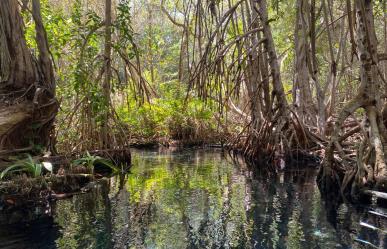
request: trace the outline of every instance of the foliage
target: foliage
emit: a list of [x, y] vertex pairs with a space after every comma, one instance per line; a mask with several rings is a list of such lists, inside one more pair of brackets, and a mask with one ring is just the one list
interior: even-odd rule
[[132, 133], [132, 137], [147, 138], [159, 138], [163, 137], [169, 139], [184, 140], [193, 142], [202, 140], [210, 137], [216, 130], [215, 110], [212, 109], [210, 105], [205, 105], [204, 102], [196, 98], [191, 98], [186, 101], [183, 92], [182, 85], [175, 81], [171, 81], [159, 85], [159, 90], [161, 97], [152, 99], [151, 103], [147, 103], [141, 106], [137, 106], [133, 101], [129, 106], [122, 105], [118, 110], [118, 114], [123, 122], [128, 125]]
[[129, 53], [128, 56], [132, 59], [135, 55], [132, 45], [134, 44], [133, 37], [133, 31], [131, 25], [131, 16], [130, 12], [129, 1], [127, 0], [120, 0], [117, 7], [117, 18], [113, 25], [117, 30], [120, 35], [120, 37], [119, 35], [120, 41], [114, 44], [114, 48], [120, 50], [118, 49], [122, 48], [126, 49], [129, 48], [127, 52]]
[[94, 172], [94, 169], [96, 165], [100, 165], [111, 169], [114, 173], [117, 173], [121, 171], [121, 169], [113, 164], [110, 160], [103, 158], [99, 156], [92, 155], [87, 151], [85, 155], [82, 157], [73, 161], [72, 164], [78, 166], [76, 165], [80, 165], [84, 166], [91, 171]]
[[[50, 48], [56, 67], [58, 99], [61, 99], [61, 111], [58, 115], [57, 129], [58, 149], [63, 151], [78, 150], [90, 150], [100, 146], [98, 129], [104, 122], [105, 113], [109, 112], [111, 117], [110, 123], [118, 121], [121, 127], [112, 127], [112, 132], [117, 133], [123, 130], [135, 138], [156, 139], [163, 138], [183, 140], [204, 140], [224, 132], [220, 127], [233, 118], [231, 111], [223, 117], [212, 100], [202, 101], [194, 93], [186, 99], [187, 79], [200, 60], [208, 39], [206, 32], [212, 33], [212, 20], [206, 10], [198, 17], [195, 12], [197, 1], [162, 1], [166, 10], [177, 23], [184, 24], [186, 20], [188, 34], [183, 33], [183, 28], [175, 24], [160, 10], [159, 6], [151, 1], [137, 1], [133, 3], [127, 0], [119, 0], [113, 7], [114, 16], [112, 24], [113, 39], [112, 44], [112, 55], [111, 106], [107, 104], [102, 87], [104, 60], [103, 56], [104, 38], [104, 6], [102, 2], [74, 0], [68, 2], [49, 0], [41, 0], [42, 15]], [[293, 103], [293, 89], [295, 70], [295, 24], [297, 20], [297, 0], [285, 1], [268, 1], [268, 13], [274, 41], [280, 64], [283, 85], [288, 103]], [[316, 44], [316, 55], [318, 74], [318, 83], [325, 89], [330, 82], [328, 78], [330, 71], [329, 44], [322, 13], [318, 12], [316, 18], [317, 39]], [[358, 86], [352, 75], [357, 75], [357, 65], [348, 70], [343, 63], [352, 59], [344, 57], [343, 62], [339, 61], [338, 69], [343, 68], [342, 77], [337, 77], [337, 108], [344, 104]], [[232, 43], [245, 29], [241, 14], [243, 7], [238, 7], [235, 18], [226, 26], [222, 42], [231, 44], [228, 53], [246, 53], [235, 49], [237, 43]], [[332, 25], [333, 49], [337, 54], [340, 40], [341, 11], [345, 9], [342, 2], [333, 2], [330, 7], [332, 18], [337, 26]], [[232, 85], [242, 79], [231, 77], [237, 70], [243, 70], [243, 63], [239, 63], [237, 67], [226, 73], [231, 75], [220, 80], [214, 78], [215, 71], [208, 72], [211, 81], [210, 92], [214, 95], [226, 95], [229, 89], [225, 90], [217, 82], [227, 81]], [[34, 22], [29, 11], [25, 11], [23, 15], [25, 23], [27, 44], [36, 51]], [[374, 5], [378, 35], [382, 35], [382, 22], [383, 6], [379, 2]], [[199, 51], [195, 32], [199, 32], [196, 21], [206, 26], [207, 31], [202, 30], [202, 47], [203, 51]], [[246, 99], [243, 94], [233, 99], [235, 105], [248, 114]], [[242, 130], [245, 124], [231, 120], [232, 125], [226, 123], [231, 131]], [[147, 102], [143, 104], [145, 90], [143, 84], [155, 91]], [[228, 3], [224, 1], [216, 1], [217, 11], [221, 14], [221, 9], [227, 9]], [[315, 86], [311, 84], [312, 98], [317, 98]], [[317, 1], [315, 6], [321, 11], [321, 2]], [[129, 61], [133, 66], [126, 66]], [[229, 91], [239, 91], [235, 88]]]
[[[113, 133], [121, 133], [123, 127], [125, 132], [149, 139], [157, 139], [163, 137], [178, 139], [202, 140], [217, 130], [215, 116], [216, 110], [195, 97], [185, 101], [186, 86], [179, 81], [179, 59], [182, 39], [180, 30], [163, 15], [151, 3], [146, 3], [147, 8], [142, 8], [134, 12], [129, 1], [121, 0], [113, 7], [115, 14], [112, 24], [113, 39], [112, 46], [112, 67], [113, 77], [111, 83], [112, 106], [108, 105], [103, 93], [102, 85], [104, 61], [103, 55], [104, 39], [104, 11], [99, 4], [89, 5], [80, 0], [74, 0], [67, 3], [49, 0], [42, 0], [42, 16], [55, 66], [57, 83], [56, 93], [61, 101], [61, 109], [57, 117], [57, 130], [58, 150], [63, 151], [94, 149], [99, 146], [99, 135], [98, 128], [102, 125], [106, 113], [110, 112], [112, 118], [109, 122]], [[27, 44], [36, 51], [35, 34], [35, 25], [30, 12], [26, 10], [23, 14], [25, 24]], [[143, 90], [146, 84], [156, 92], [148, 101], [139, 107], [147, 90]], [[115, 122], [115, 107], [122, 127], [115, 127], [111, 123]]]
[[25, 173], [28, 175], [32, 177], [37, 177], [41, 175], [42, 173], [43, 166], [42, 164], [37, 162], [29, 155], [28, 155], [27, 159], [21, 160], [16, 162], [2, 171], [0, 175], [0, 179], [2, 179], [6, 177], [7, 176], [12, 175], [16, 173]]

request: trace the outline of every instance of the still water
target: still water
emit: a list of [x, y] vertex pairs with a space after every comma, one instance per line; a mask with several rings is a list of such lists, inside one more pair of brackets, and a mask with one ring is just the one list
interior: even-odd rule
[[[337, 210], [327, 210], [315, 183], [315, 172], [311, 170], [303, 170], [288, 172], [274, 176], [252, 171], [240, 160], [233, 160], [219, 150], [211, 149], [201, 150], [133, 150], [133, 166], [128, 176], [111, 178], [96, 186], [90, 193], [78, 195], [70, 199], [58, 201], [53, 208], [53, 216], [38, 221], [28, 226], [24, 225], [0, 228], [0, 248], [30, 249], [61, 248], [177, 248], [324, 248], [387, 248], [387, 237], [385, 233], [387, 218], [369, 212], [375, 211], [387, 213], [387, 209], [368, 209], [341, 204]], [[383, 229], [378, 231], [363, 224], [371, 225]]]

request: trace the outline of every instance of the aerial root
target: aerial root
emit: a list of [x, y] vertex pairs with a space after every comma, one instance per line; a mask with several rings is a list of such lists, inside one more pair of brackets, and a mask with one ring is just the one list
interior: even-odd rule
[[272, 122], [265, 120], [261, 123], [261, 126], [256, 129], [252, 127], [249, 128], [251, 131], [244, 144], [244, 153], [249, 160], [256, 161], [265, 161], [276, 167], [279, 166], [277, 162], [283, 163], [286, 157], [293, 157], [293, 155], [306, 154], [307, 149], [313, 148], [317, 148], [319, 144], [322, 144], [322, 139], [316, 137], [302, 124], [295, 113], [291, 111], [273, 118]]
[[[350, 197], [357, 198], [364, 188], [375, 188], [386, 192], [387, 188], [386, 143], [385, 134], [386, 128], [381, 120], [381, 113], [377, 110], [375, 106], [356, 98], [343, 108], [336, 123], [330, 140], [326, 148], [324, 161], [319, 174], [319, 185], [321, 192], [328, 190], [327, 184], [331, 184], [335, 181], [334, 185], [340, 187], [340, 192], [343, 197], [350, 193]], [[350, 131], [346, 131], [340, 137], [340, 133], [345, 127], [345, 121], [351, 115], [360, 107], [364, 108], [366, 113], [365, 119], [368, 121], [354, 127], [350, 127]], [[354, 148], [350, 148], [351, 144], [343, 141], [355, 135], [362, 136], [362, 142], [359, 143], [355, 154]], [[369, 126], [365, 127], [366, 122]]]

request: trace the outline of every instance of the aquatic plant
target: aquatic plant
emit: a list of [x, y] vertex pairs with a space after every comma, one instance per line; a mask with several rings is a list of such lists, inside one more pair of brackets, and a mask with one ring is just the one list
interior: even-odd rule
[[109, 168], [115, 173], [117, 173], [121, 171], [121, 168], [113, 164], [110, 160], [103, 158], [99, 156], [92, 155], [87, 151], [85, 155], [82, 157], [78, 159], [74, 160], [72, 164], [77, 166], [80, 165], [84, 166], [88, 169], [93, 173], [94, 173], [94, 169], [96, 165], [99, 165], [104, 166]]
[[42, 170], [44, 166], [40, 163], [35, 161], [31, 156], [32, 155], [27, 155], [27, 159], [21, 160], [18, 161], [13, 164], [2, 171], [0, 175], [0, 179], [2, 179], [7, 176], [16, 173], [25, 173], [30, 176], [33, 177], [37, 177], [41, 175], [42, 174]]

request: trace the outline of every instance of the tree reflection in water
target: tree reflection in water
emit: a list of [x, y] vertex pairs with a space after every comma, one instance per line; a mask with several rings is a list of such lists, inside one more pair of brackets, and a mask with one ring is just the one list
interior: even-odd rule
[[[296, 170], [275, 175], [250, 170], [239, 158], [232, 159], [218, 150], [156, 150], [150, 151], [142, 150], [134, 151], [133, 166], [129, 175], [115, 177], [99, 185], [90, 193], [76, 196], [72, 199], [60, 201], [56, 205], [55, 227], [59, 227], [60, 235], [52, 238], [58, 248], [368, 248], [354, 239], [366, 240], [380, 248], [387, 246], [385, 233], [360, 226], [360, 220], [382, 228], [386, 228], [386, 220], [371, 214], [362, 209], [341, 204], [337, 210], [327, 212], [315, 182], [315, 172], [311, 170]], [[0, 236], [0, 243], [7, 239]], [[36, 248], [50, 248], [43, 245]]]

